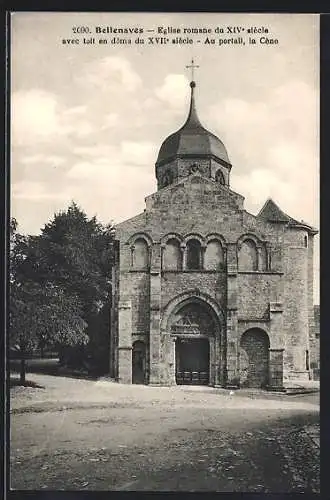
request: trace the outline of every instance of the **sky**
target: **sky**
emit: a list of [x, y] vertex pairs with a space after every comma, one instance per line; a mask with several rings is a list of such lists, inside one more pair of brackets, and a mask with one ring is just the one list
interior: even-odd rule
[[[319, 16], [307, 14], [93, 13], [16, 12], [12, 14], [11, 35], [11, 215], [17, 217], [20, 233], [35, 234], [60, 210], [65, 210], [73, 199], [90, 217], [96, 215], [100, 221], [117, 223], [143, 211], [145, 197], [157, 190], [154, 166], [162, 141], [183, 124], [188, 114], [191, 73], [186, 67], [192, 58], [199, 67], [195, 70], [197, 110], [201, 123], [224, 142], [231, 162], [231, 189], [245, 196], [245, 209], [256, 215], [269, 196], [289, 215], [319, 227]], [[319, 301], [319, 243], [316, 236], [314, 300]], [[99, 33], [99, 28], [106, 30], [121, 28], [143, 30], [142, 34]], [[180, 29], [181, 33], [163, 35], [166, 28]], [[235, 34], [227, 32], [227, 26], [245, 29]], [[192, 33], [191, 29], [211, 29], [209, 34]], [[279, 43], [260, 43], [261, 37], [274, 40]], [[173, 44], [177, 37], [193, 43]], [[155, 42], [156, 37], [170, 40], [165, 44]], [[132, 43], [110, 43], [119, 38]], [[253, 27], [265, 33], [247, 33]], [[94, 44], [83, 44], [84, 39], [94, 39]], [[232, 43], [241, 36], [245, 44]], [[106, 39], [108, 43], [99, 44], [99, 38]], [[255, 38], [256, 44], [249, 44], [249, 38]], [[89, 33], [74, 33], [81, 28]], [[135, 43], [138, 37], [146, 43]]]

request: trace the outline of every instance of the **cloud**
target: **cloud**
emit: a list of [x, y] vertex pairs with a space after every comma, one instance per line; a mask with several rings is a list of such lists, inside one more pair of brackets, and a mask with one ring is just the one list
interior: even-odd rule
[[76, 156], [85, 157], [102, 157], [102, 156], [110, 158], [116, 154], [117, 150], [115, 146], [108, 144], [100, 143], [90, 146], [78, 146], [74, 147], [72, 151]]
[[27, 165], [48, 164], [54, 166], [60, 166], [66, 163], [67, 162], [67, 158], [61, 156], [53, 155], [38, 154], [34, 155], [30, 155], [22, 157], [20, 160], [21, 163]]
[[42, 202], [46, 200], [62, 199], [66, 197], [64, 192], [59, 191], [55, 191], [51, 189], [43, 183], [39, 182], [27, 181], [20, 181], [12, 184], [11, 188], [12, 192], [12, 197], [17, 200], [23, 199], [23, 200], [35, 202]]
[[87, 110], [87, 106], [85, 105], [80, 105], [70, 108], [69, 108], [63, 113], [66, 115], [81, 115], [86, 114]]
[[[74, 154], [82, 159], [82, 161], [75, 162], [66, 175], [70, 178], [93, 178], [99, 175], [103, 177], [108, 175], [111, 176], [111, 173], [115, 168], [118, 176], [126, 175], [127, 166], [132, 167], [145, 167], [153, 171], [152, 167], [156, 158], [157, 150], [156, 146], [152, 143], [147, 141], [136, 142], [132, 141], [122, 141], [117, 147], [109, 145], [100, 144], [88, 147], [78, 147], [73, 150]], [[141, 174], [141, 168], [138, 170]]]
[[63, 125], [62, 132], [62, 134], [67, 135], [73, 135], [79, 137], [77, 138], [82, 138], [91, 134], [96, 131], [96, 129], [94, 125], [87, 121], [78, 121], [80, 122], [71, 123], [69, 122]]
[[303, 218], [311, 223], [318, 224], [318, 214], [314, 203], [318, 196], [317, 178], [319, 161], [318, 156], [318, 95], [316, 89], [299, 80], [292, 80], [270, 91], [267, 100], [246, 100], [229, 97], [210, 107], [208, 113], [208, 120], [216, 134], [221, 138], [226, 146], [233, 165], [231, 176], [233, 189], [246, 195], [246, 203], [249, 210], [260, 208], [267, 197], [273, 197], [289, 215], [299, 219]]
[[19, 91], [13, 94], [12, 98], [11, 119], [11, 124], [12, 142], [19, 145], [23, 145], [29, 142], [33, 142], [37, 137], [39, 141], [46, 141], [58, 133], [60, 126], [59, 122], [58, 103], [55, 95], [49, 92], [37, 89], [33, 89], [28, 91]]
[[115, 89], [120, 89], [126, 92], [134, 92], [142, 85], [142, 81], [139, 75], [134, 71], [130, 62], [125, 58], [114, 56], [109, 56], [95, 60], [86, 64], [81, 75], [77, 77], [78, 81], [83, 84], [92, 87], [108, 92]]
[[[111, 145], [99, 144], [92, 146], [75, 148], [73, 153], [83, 159], [74, 163], [66, 175], [68, 183], [75, 182], [75, 190], [77, 194], [77, 199], [81, 200], [83, 206], [92, 210], [95, 205], [95, 193], [98, 192], [98, 213], [102, 220], [113, 219], [117, 221], [131, 217], [142, 211], [144, 207], [144, 198], [147, 193], [155, 191], [154, 162], [157, 149], [153, 143], [146, 141], [137, 142], [131, 141], [123, 141], [116, 147]], [[85, 189], [88, 182], [89, 189]], [[125, 195], [125, 203], [122, 202]]]
[[[265, 156], [270, 147], [274, 147], [274, 140], [290, 140], [297, 148], [301, 149], [301, 143], [305, 148], [317, 149], [318, 133], [318, 102], [317, 91], [306, 83], [295, 80], [291, 80], [285, 84], [271, 91], [266, 101], [257, 100], [251, 101], [228, 97], [209, 107], [208, 114], [208, 121], [225, 141], [230, 153], [233, 157], [242, 160], [241, 168], [250, 167], [252, 163], [254, 167], [264, 167]], [[315, 132], [311, 133], [311, 122]], [[239, 129], [239, 142], [236, 136]]]
[[310, 169], [313, 164], [313, 158], [299, 150], [290, 143], [282, 141], [270, 149], [265, 159], [266, 168], [257, 168], [246, 174], [238, 174], [232, 168], [231, 181], [232, 189], [246, 196], [246, 208], [256, 214], [268, 196], [275, 200], [287, 214], [299, 220], [303, 219], [312, 224], [319, 225], [319, 211], [315, 204], [315, 200], [318, 196], [317, 174]]
[[[124, 163], [120, 157], [98, 157], [85, 161], [76, 162], [67, 174], [67, 179], [70, 184], [72, 197], [90, 214], [94, 214], [96, 209], [95, 193], [97, 193], [97, 212], [98, 218], [104, 222], [111, 220], [118, 222], [134, 216], [144, 210], [144, 199], [147, 193], [155, 192], [155, 181], [153, 168], [141, 168], [131, 163]], [[86, 183], [90, 187], [86, 190]], [[123, 204], [123, 197], [125, 197], [125, 201]]]
[[164, 102], [174, 110], [182, 110], [182, 106], [189, 94], [189, 83], [187, 79], [184, 75], [178, 74], [170, 74], [165, 77], [163, 84], [159, 87], [155, 89], [155, 94], [160, 100]]
[[134, 165], [151, 166], [155, 161], [156, 156], [158, 148], [154, 144], [150, 142], [143, 141], [139, 142], [127, 141], [122, 141], [120, 148], [121, 161], [125, 163], [130, 163]]
[[253, 212], [257, 211], [268, 197], [270, 197], [281, 202], [285, 205], [296, 195], [295, 189], [292, 185], [280, 180], [276, 173], [270, 171], [265, 169], [257, 169], [245, 175], [236, 175], [232, 171], [231, 180], [231, 186], [233, 190], [243, 194], [246, 196], [246, 208], [248, 208]]
[[86, 119], [81, 119], [81, 115], [86, 112], [86, 106], [79, 106], [71, 108], [67, 108], [59, 103], [58, 98], [55, 94], [38, 89], [32, 89], [25, 91], [18, 91], [13, 94], [12, 98], [11, 121], [12, 145], [25, 146], [31, 145], [35, 147], [35, 143], [44, 144], [71, 136], [84, 137], [90, 134], [94, 131], [94, 126]]
[[103, 124], [101, 128], [103, 130], [105, 130], [113, 127], [117, 125], [119, 120], [119, 117], [117, 113], [112, 113], [114, 112], [107, 114], [106, 114], [103, 120]]

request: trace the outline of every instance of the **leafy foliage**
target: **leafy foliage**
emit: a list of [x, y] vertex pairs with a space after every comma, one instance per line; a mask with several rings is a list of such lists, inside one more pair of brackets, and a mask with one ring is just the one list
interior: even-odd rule
[[103, 305], [111, 298], [111, 281], [110, 277], [112, 262], [113, 229], [110, 225], [103, 227], [94, 217], [88, 221], [86, 214], [73, 202], [66, 211], [55, 214], [54, 219], [43, 228], [41, 235], [31, 238], [30, 242], [29, 257], [25, 265], [25, 274], [32, 279], [36, 279], [42, 284], [49, 282], [58, 284], [69, 295], [76, 294], [81, 301], [85, 320], [100, 310]]
[[96, 221], [95, 217], [88, 219], [86, 215], [73, 201], [66, 211], [56, 213], [50, 223], [46, 224], [38, 236], [23, 236], [17, 233], [17, 221], [11, 219], [10, 270], [11, 291], [10, 310], [10, 343], [26, 350], [34, 349], [38, 345], [57, 346], [63, 353], [63, 348], [76, 345], [85, 345], [88, 339], [90, 353], [96, 357], [93, 364], [101, 364], [104, 370], [108, 368], [110, 327], [108, 319], [110, 315], [113, 230], [111, 225], [104, 226]]
[[82, 343], [83, 344], [87, 342], [88, 338], [85, 331], [87, 325], [81, 316], [81, 306], [76, 297], [69, 297], [64, 294], [63, 290], [49, 284], [45, 287], [41, 287], [40, 284], [31, 281], [27, 281], [23, 283], [12, 283], [10, 297], [10, 344], [17, 347], [24, 353], [32, 351], [40, 344], [40, 341], [45, 341], [47, 345], [55, 347]]

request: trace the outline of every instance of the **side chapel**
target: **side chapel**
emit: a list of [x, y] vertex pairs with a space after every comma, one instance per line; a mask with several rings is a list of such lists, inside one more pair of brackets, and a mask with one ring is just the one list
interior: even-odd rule
[[190, 81], [191, 95], [188, 117], [182, 127], [165, 139], [160, 148], [155, 167], [158, 191], [146, 197], [144, 212], [116, 225], [115, 264], [113, 270], [113, 283], [110, 373], [120, 382], [159, 385], [190, 384], [229, 387], [262, 387], [280, 390], [291, 379], [307, 379], [309, 375], [310, 330], [313, 319], [313, 238], [318, 233], [316, 229], [285, 214], [273, 200], [268, 199], [258, 214], [254, 216], [244, 209], [244, 197], [230, 189], [231, 163], [226, 149], [221, 140], [202, 125], [198, 117], [195, 102], [195, 81]]

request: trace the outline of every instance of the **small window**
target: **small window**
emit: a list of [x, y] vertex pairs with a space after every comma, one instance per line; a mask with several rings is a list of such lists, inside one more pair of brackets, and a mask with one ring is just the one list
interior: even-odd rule
[[187, 269], [192, 270], [196, 270], [201, 269], [201, 245], [199, 241], [194, 239], [189, 241], [188, 240], [186, 249], [187, 253]]
[[167, 187], [169, 185], [173, 182], [173, 176], [172, 171], [168, 169], [169, 170], [166, 170], [163, 176], [162, 181], [163, 187]]
[[308, 238], [305, 234], [304, 239], [304, 245], [306, 249], [308, 246]]
[[217, 182], [222, 185], [225, 185], [225, 179], [223, 174], [221, 170], [220, 169], [216, 171], [215, 178], [216, 182]]

